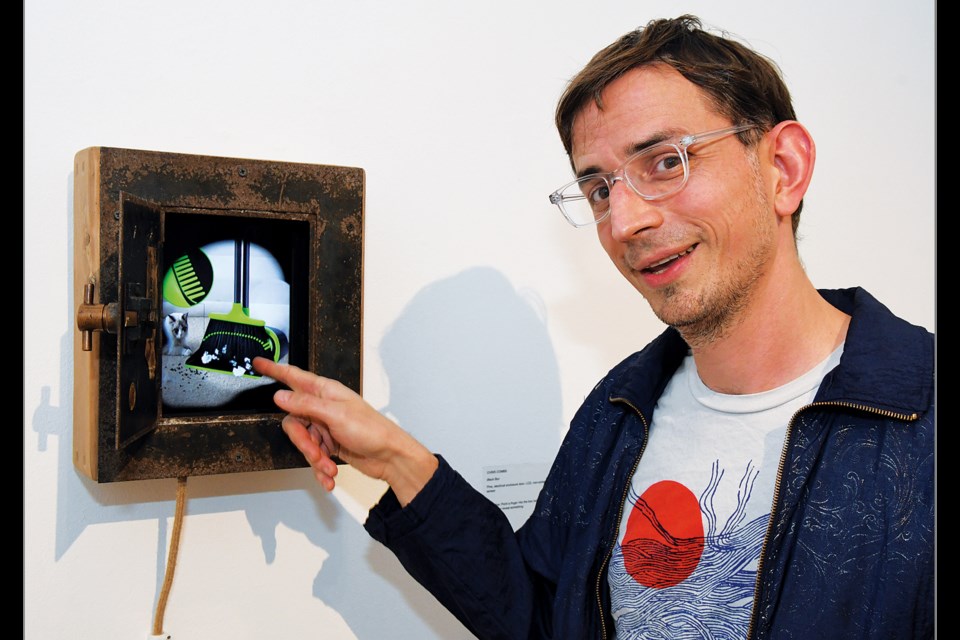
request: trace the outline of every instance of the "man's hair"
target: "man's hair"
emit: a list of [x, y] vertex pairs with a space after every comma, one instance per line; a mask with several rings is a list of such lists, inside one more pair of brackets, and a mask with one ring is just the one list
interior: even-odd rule
[[[610, 84], [632, 69], [655, 64], [667, 64], [701, 89], [717, 111], [736, 125], [749, 123], [758, 125], [758, 129], [739, 133], [740, 140], [745, 144], [756, 142], [762, 133], [782, 121], [796, 119], [790, 95], [778, 67], [772, 60], [727, 36], [710, 33], [703, 29], [700, 19], [691, 15], [683, 15], [677, 18], [652, 20], [644, 27], [631, 31], [597, 53], [581, 71], [571, 80], [559, 101], [556, 112], [556, 124], [567, 155], [572, 154], [572, 128], [574, 119], [591, 101], [603, 110], [602, 92]], [[802, 204], [802, 200], [792, 217], [793, 230], [796, 235]]]

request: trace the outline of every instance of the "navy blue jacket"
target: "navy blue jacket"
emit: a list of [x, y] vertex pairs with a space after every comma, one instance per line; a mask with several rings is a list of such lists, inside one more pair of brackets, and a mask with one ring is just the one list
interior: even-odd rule
[[[840, 364], [826, 375], [813, 402], [796, 413], [790, 423], [767, 534], [759, 566], [750, 639], [872, 638], [902, 639], [934, 637], [934, 338], [926, 329], [905, 323], [861, 288], [820, 292], [830, 303], [852, 316]], [[595, 387], [573, 419], [530, 519], [515, 533], [500, 510], [465, 481], [439, 455], [440, 467], [426, 487], [403, 509], [389, 490], [367, 518], [366, 531], [393, 551], [407, 570], [480, 639], [556, 638], [566, 640], [614, 637], [606, 572], [629, 481], [643, 453], [647, 429], [656, 401], [688, 350], [676, 330], [668, 329], [640, 352], [621, 362]]]

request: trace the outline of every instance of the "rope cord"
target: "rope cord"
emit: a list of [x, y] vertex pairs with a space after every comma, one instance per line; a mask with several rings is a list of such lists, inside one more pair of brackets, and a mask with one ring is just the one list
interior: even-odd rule
[[179, 542], [186, 500], [186, 477], [179, 477], [178, 482], [174, 523], [170, 543], [164, 581], [158, 601], [153, 623], [153, 635], [163, 635], [163, 618], [176, 564], [179, 546]]

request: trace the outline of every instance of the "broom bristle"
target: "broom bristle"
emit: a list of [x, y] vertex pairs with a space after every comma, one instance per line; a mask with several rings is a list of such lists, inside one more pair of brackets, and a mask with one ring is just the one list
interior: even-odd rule
[[254, 357], [259, 356], [274, 360], [279, 358], [278, 340], [275, 334], [268, 327], [248, 324], [243, 324], [211, 317], [201, 344], [187, 359], [185, 363], [187, 367], [238, 376], [261, 377], [252, 367]]

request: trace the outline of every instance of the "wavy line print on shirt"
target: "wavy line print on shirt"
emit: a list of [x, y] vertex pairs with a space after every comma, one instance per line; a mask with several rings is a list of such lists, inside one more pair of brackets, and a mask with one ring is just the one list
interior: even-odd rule
[[[711, 479], [696, 505], [685, 514], [678, 509], [664, 510], [661, 492], [678, 495], [677, 486], [692, 495], [686, 487], [677, 482], [655, 483], [643, 495], [644, 508], [632, 510], [624, 540], [627, 548], [641, 546], [658, 551], [649, 557], [629, 551], [632, 573], [627, 570], [621, 546], [617, 544], [608, 574], [618, 638], [626, 640], [701, 640], [706, 637], [722, 640], [741, 639], [749, 624], [756, 577], [756, 562], [759, 557], [769, 513], [747, 522], [745, 512], [757, 473], [749, 461], [739, 483], [736, 507], [719, 532], [713, 499], [723, 474], [716, 461], [712, 466]], [[706, 534], [684, 537], [684, 531], [696, 530], [690, 521], [701, 522], [700, 513], [706, 523]], [[668, 584], [692, 566], [692, 572], [673, 585]], [[638, 543], [635, 536], [645, 532], [646, 541]], [[691, 550], [698, 547], [700, 551], [694, 561]], [[646, 587], [636, 576], [656, 585]], [[629, 501], [636, 503], [639, 496], [632, 494]]]
[[746, 538], [742, 526], [757, 472], [749, 461], [740, 482], [737, 497], [737, 506], [718, 533], [713, 500], [724, 474], [716, 460], [712, 465], [710, 481], [698, 500], [690, 489], [678, 482], [666, 480], [655, 483], [634, 500], [622, 545], [625, 571], [640, 585], [657, 589], [676, 586], [684, 581], [705, 561], [709, 561], [710, 573], [722, 582], [742, 569], [743, 555], [762, 541], [762, 528], [759, 536], [748, 526]]
[[[710, 481], [696, 503], [700, 508], [689, 508], [686, 514], [662, 509], [661, 489], [669, 489], [672, 485], [656, 483], [643, 493], [643, 501], [649, 509], [633, 509], [625, 538], [627, 548], [634, 546], [636, 532], [646, 532], [647, 540], [659, 544], [658, 564], [648, 559], [631, 566], [635, 574], [658, 586], [644, 586], [626, 569], [622, 545], [616, 545], [608, 576], [618, 637], [624, 640], [735, 640], [742, 639], [750, 622], [757, 563], [769, 513], [746, 522], [746, 509], [757, 473], [749, 462], [737, 488], [737, 505], [718, 532], [714, 498], [723, 475], [717, 461], [712, 467]], [[671, 549], [692, 549], [699, 545], [701, 550], [692, 573], [672, 587], [664, 576], [684, 573], [670, 567], [672, 563], [691, 565], [691, 559], [671, 556]], [[699, 523], [701, 512], [706, 532], [690, 541], [678, 525], [686, 519], [688, 531], [690, 518]], [[634, 504], [640, 496], [632, 494], [629, 501]]]

